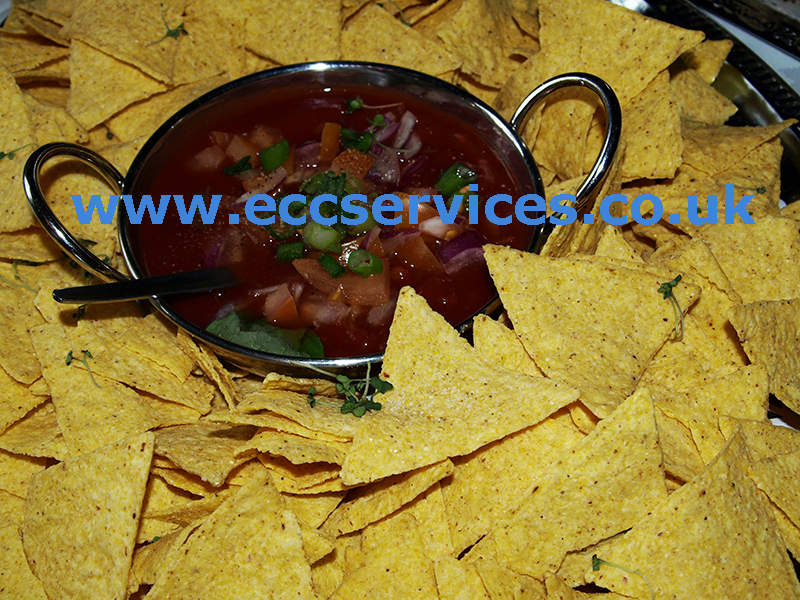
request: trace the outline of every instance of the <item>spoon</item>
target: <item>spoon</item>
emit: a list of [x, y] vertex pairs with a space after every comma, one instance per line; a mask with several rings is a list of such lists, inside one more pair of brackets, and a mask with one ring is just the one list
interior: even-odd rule
[[201, 292], [234, 286], [239, 283], [229, 271], [223, 268], [216, 268], [164, 275], [103, 284], [57, 289], [53, 291], [53, 297], [57, 302], [71, 304], [104, 303], [146, 299], [156, 296], [193, 292]]

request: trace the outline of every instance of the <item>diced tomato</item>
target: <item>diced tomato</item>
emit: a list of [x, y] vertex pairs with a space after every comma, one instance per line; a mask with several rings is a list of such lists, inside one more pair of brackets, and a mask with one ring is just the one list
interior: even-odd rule
[[212, 171], [218, 169], [226, 156], [226, 152], [220, 147], [215, 145], [206, 148], [195, 155], [191, 160], [190, 166], [192, 170], [201, 171]]
[[395, 255], [410, 269], [414, 269], [432, 273], [444, 273], [445, 271], [441, 263], [425, 242], [421, 236], [415, 236], [407, 239], [405, 243], [396, 250]]
[[310, 285], [326, 294], [332, 294], [337, 291], [339, 287], [334, 278], [319, 264], [317, 260], [309, 258], [305, 258], [295, 260], [291, 263], [300, 274]]
[[339, 152], [340, 143], [341, 125], [330, 122], [326, 122], [323, 127], [321, 139], [320, 156], [320, 160], [325, 161], [331, 161], [336, 157]]
[[259, 165], [258, 150], [256, 146], [241, 136], [235, 134], [226, 148], [226, 153], [235, 161], [237, 162], [246, 156], [250, 156], [250, 163], [253, 168], [255, 168]]
[[348, 171], [357, 179], [362, 180], [369, 171], [375, 161], [372, 157], [365, 153], [352, 148], [346, 150], [334, 158], [330, 168], [337, 173]]
[[262, 311], [266, 319], [277, 326], [287, 328], [299, 328], [301, 324], [296, 304], [287, 284], [283, 284], [273, 291], [267, 294], [262, 308]]
[[387, 259], [382, 259], [383, 269], [381, 273], [372, 275], [366, 278], [351, 272], [337, 279], [347, 303], [358, 306], [375, 306], [383, 304], [389, 300], [390, 292], [390, 286], [389, 265]]
[[419, 203], [417, 206], [417, 223], [410, 223], [410, 198], [409, 194], [403, 193], [394, 193], [403, 203], [403, 210], [395, 213], [394, 217], [400, 216], [402, 220], [399, 224], [395, 225], [395, 228], [402, 229], [417, 228], [420, 223], [434, 217], [438, 217], [438, 212], [434, 207], [427, 203]]
[[379, 258], [384, 258], [386, 255], [383, 246], [383, 244], [379, 236], [376, 235], [372, 241], [367, 249], [370, 252], [374, 255]]

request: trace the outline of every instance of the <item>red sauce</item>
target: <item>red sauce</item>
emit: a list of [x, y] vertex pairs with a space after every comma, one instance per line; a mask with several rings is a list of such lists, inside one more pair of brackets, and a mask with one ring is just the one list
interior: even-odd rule
[[[162, 224], [153, 225], [146, 216], [141, 225], [131, 225], [131, 242], [144, 274], [157, 275], [209, 267], [208, 258], [222, 242], [228, 255], [225, 264], [242, 283], [238, 286], [212, 293], [170, 297], [169, 304], [185, 318], [203, 328], [233, 309], [254, 319], [263, 318], [264, 292], [287, 281], [301, 282], [303, 301], [310, 304], [280, 326], [312, 328], [321, 338], [326, 357], [359, 356], [384, 351], [392, 310], [380, 320], [377, 308], [358, 306], [328, 323], [329, 315], [319, 319], [318, 308], [329, 301], [328, 296], [304, 282], [292, 264], [277, 261], [273, 247], [277, 244], [263, 227], [246, 221], [243, 205], [231, 206], [244, 192], [239, 178], [224, 173], [223, 168], [237, 162], [227, 156], [218, 168], [197, 170], [196, 155], [212, 144], [212, 131], [249, 136], [258, 125], [274, 130], [294, 148], [310, 141], [319, 141], [324, 123], [331, 122], [363, 133], [375, 115], [393, 113], [397, 119], [407, 109], [417, 117], [416, 132], [422, 140], [422, 148], [411, 160], [400, 154], [400, 168], [424, 156], [424, 166], [402, 183], [405, 189], [432, 188], [442, 172], [458, 160], [478, 173], [479, 196], [482, 201], [501, 192], [517, 198], [519, 194], [510, 175], [483, 139], [464, 130], [464, 124], [449, 115], [436, 113], [410, 95], [374, 88], [349, 88], [299, 100], [287, 93], [273, 98], [268, 108], [247, 111], [207, 124], [207, 129], [190, 138], [152, 179], [148, 189], [140, 190], [156, 199], [162, 194], [183, 194], [188, 206], [193, 194], [224, 195], [214, 224], [181, 224], [173, 203]], [[401, 286], [411, 285], [454, 326], [464, 321], [489, 302], [496, 293], [484, 262], [470, 264], [453, 274], [424, 272], [410, 263], [402, 251], [386, 256], [389, 265], [393, 303]], [[513, 219], [510, 226], [496, 226], [481, 215], [480, 224], [472, 226], [489, 242], [526, 250], [533, 230]], [[366, 105], [382, 105], [403, 101], [403, 108], [361, 109], [349, 114], [345, 110], [346, 100], [358, 95]], [[366, 183], [370, 203], [378, 192], [401, 190], [382, 189], [380, 184]], [[422, 237], [434, 254], [443, 241], [424, 235]], [[287, 184], [271, 193], [273, 197], [297, 191]], [[511, 214], [509, 204], [498, 203], [498, 217]], [[239, 225], [228, 225], [228, 213], [240, 212]], [[306, 257], [316, 258], [320, 253], [312, 250]], [[340, 300], [334, 300], [332, 306], [342, 309]], [[298, 232], [289, 241], [303, 239]]]

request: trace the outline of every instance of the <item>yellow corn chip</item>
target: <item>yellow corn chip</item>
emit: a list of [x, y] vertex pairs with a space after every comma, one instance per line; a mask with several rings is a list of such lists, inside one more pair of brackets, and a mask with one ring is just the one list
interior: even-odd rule
[[787, 427], [777, 426], [768, 421], [755, 421], [722, 416], [719, 421], [721, 432], [729, 439], [741, 426], [747, 445], [749, 454], [754, 461], [759, 461], [775, 455], [792, 453], [800, 450], [800, 434], [797, 430]]
[[577, 398], [576, 392], [567, 386], [494, 367], [480, 359], [477, 352], [439, 315], [433, 312], [422, 297], [405, 287], [400, 294], [383, 364], [383, 374], [393, 385], [395, 389], [377, 397], [382, 404], [382, 409], [363, 418], [342, 469], [342, 480], [349, 484], [371, 481], [440, 461], [445, 458], [467, 454], [485, 444], [540, 421]]
[[321, 462], [343, 464], [348, 448], [348, 443], [317, 440], [313, 440], [288, 433], [284, 433], [273, 430], [262, 430], [238, 448], [237, 455], [242, 455], [256, 451], [277, 456], [282, 456], [294, 464], [301, 464]]
[[10, 598], [14, 598], [18, 600], [47, 600], [42, 584], [32, 573], [25, 557], [19, 532], [19, 526], [22, 521], [24, 505], [23, 499], [6, 492], [0, 490], [0, 547], [4, 551], [0, 553], [0, 571], [3, 581], [3, 594]]
[[45, 401], [46, 397], [33, 394], [26, 385], [20, 383], [9, 375], [4, 369], [0, 368], [0, 413], [0, 435], [4, 432], [8, 427], [23, 418], [28, 412]]
[[70, 455], [58, 425], [55, 410], [52, 402], [48, 401], [29, 412], [26, 416], [9, 427], [0, 437], [0, 448], [10, 452], [35, 457], [51, 457], [62, 461]]
[[481, 353], [486, 361], [502, 366], [508, 369], [521, 372], [533, 376], [543, 376], [541, 371], [527, 353], [515, 333], [510, 329], [485, 315], [477, 315], [473, 322], [473, 344], [476, 350]]
[[124, 597], [141, 507], [153, 449], [153, 435], [146, 433], [102, 448], [94, 452], [70, 459], [33, 477], [27, 493], [24, 519], [21, 527], [24, 550], [32, 570], [42, 582], [48, 597], [70, 598], [105, 597]]
[[[589, 580], [609, 589], [632, 597], [668, 597], [674, 594], [684, 597], [701, 597], [714, 589], [723, 589], [729, 597], [744, 598], [756, 593], [768, 597], [792, 597], [800, 593], [800, 587], [772, 515], [756, 487], [746, 475], [746, 448], [741, 435], [734, 435], [722, 453], [696, 478], [671, 494], [665, 502], [623, 536], [598, 549], [599, 567], [586, 573]], [[716, 561], [713, 569], [707, 569], [708, 548], [715, 548], [715, 554], [725, 560]], [[623, 566], [624, 570], [607, 563]]]
[[695, 47], [685, 52], [681, 56], [681, 60], [690, 68], [696, 71], [705, 82], [709, 84], [713, 83], [722, 67], [724, 62], [733, 46], [733, 40], [705, 40]]
[[434, 565], [436, 581], [440, 600], [491, 600], [474, 564], [465, 563], [452, 557], [442, 557], [437, 559]]
[[738, 110], [735, 104], [703, 80], [701, 76], [693, 69], [683, 68], [671, 73], [670, 86], [674, 98], [679, 107], [682, 118], [703, 123], [722, 125]]

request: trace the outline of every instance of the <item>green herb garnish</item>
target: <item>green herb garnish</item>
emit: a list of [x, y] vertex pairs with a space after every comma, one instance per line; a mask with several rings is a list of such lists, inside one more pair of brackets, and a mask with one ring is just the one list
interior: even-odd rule
[[249, 155], [242, 158], [233, 165], [224, 168], [223, 170], [226, 175], [233, 175], [237, 174], [242, 173], [251, 169], [250, 157]]
[[174, 28], [170, 28], [169, 24], [168, 24], [164, 15], [167, 11], [166, 7], [161, 13], [161, 17], [167, 32], [159, 39], [149, 43], [147, 46], [153, 45], [159, 43], [168, 37], [177, 40], [182, 35], [188, 35], [188, 33], [184, 27], [184, 23], [182, 22]]
[[674, 294], [673, 289], [681, 280], [683, 276], [679, 275], [671, 281], [661, 284], [657, 291], [663, 294], [663, 298], [669, 300], [672, 305], [676, 322], [675, 336], [674, 340], [679, 340], [682, 338], [684, 330], [684, 320], [682, 311]]
[[[370, 377], [370, 365], [368, 365], [365, 379], [354, 381], [346, 375], [338, 375], [312, 365], [298, 365], [304, 366], [336, 380], [336, 390], [345, 397], [340, 410], [344, 414], [352, 414], [357, 417], [362, 417], [369, 410], [381, 410], [382, 404], [370, 399], [370, 388], [374, 389], [375, 393], [385, 393], [393, 388], [392, 384], [382, 379], [378, 376]], [[313, 407], [316, 403], [314, 396], [316, 390], [312, 387], [309, 391], [309, 404]]]
[[655, 598], [654, 591], [650, 582], [641, 572], [601, 559], [596, 554], [592, 556], [592, 571], [599, 571], [600, 565], [605, 565], [615, 567], [633, 575], [637, 575], [643, 579], [647, 585], [650, 591], [651, 598]]
[[66, 356], [65, 364], [69, 366], [73, 360], [77, 360], [83, 363], [87, 370], [93, 383], [97, 388], [101, 387], [96, 381], [94, 377], [88, 362], [88, 358], [94, 358], [89, 350], [81, 350], [82, 355], [80, 359], [73, 357], [73, 352], [71, 349]]
[[292, 262], [303, 257], [304, 251], [304, 246], [303, 242], [290, 242], [288, 243], [281, 244], [276, 247], [276, 257], [278, 261], [288, 263]]
[[364, 106], [362, 99], [359, 97], [355, 97], [347, 99], [346, 104], [345, 113], [350, 114], [360, 109]]
[[15, 153], [24, 148], [28, 146], [35, 145], [37, 144], [33, 143], [28, 143], [14, 149], [8, 152], [4, 152], [0, 151], [0, 160], [7, 158], [12, 161], [15, 157]]
[[324, 352], [322, 344], [318, 336], [312, 331], [308, 329], [284, 329], [271, 324], [263, 319], [250, 323], [246, 322], [235, 310], [226, 316], [211, 323], [205, 329], [210, 333], [233, 343], [249, 348], [260, 351], [289, 356], [309, 358], [324, 358]]
[[283, 165], [289, 156], [290, 152], [290, 147], [288, 141], [285, 140], [262, 150], [259, 154], [261, 164], [265, 172], [270, 172], [274, 171]]
[[22, 283], [18, 283], [11, 281], [0, 275], [0, 279], [7, 284], [16, 287], [20, 287], [28, 290], [36, 294], [38, 291], [27, 284], [27, 281], [20, 275], [18, 271], [18, 267], [19, 261], [14, 261], [12, 264], [12, 271], [14, 275], [15, 279], [19, 280]]
[[[402, 9], [392, 0], [388, 0], [390, 4], [392, 4], [398, 11], [401, 23], [407, 26], [411, 27], [412, 23], [408, 21], [405, 17]], [[382, 2], [378, 2], [377, 5], [383, 8], [384, 6]]]
[[80, 320], [84, 315], [87, 307], [89, 305], [85, 304], [84, 304], [77, 306], [76, 312], [72, 313], [72, 318], [76, 321]]
[[312, 248], [326, 252], [332, 252], [340, 255], [342, 251], [342, 241], [345, 237], [338, 229], [312, 221], [307, 224], [303, 230], [303, 237], [305, 242]]

